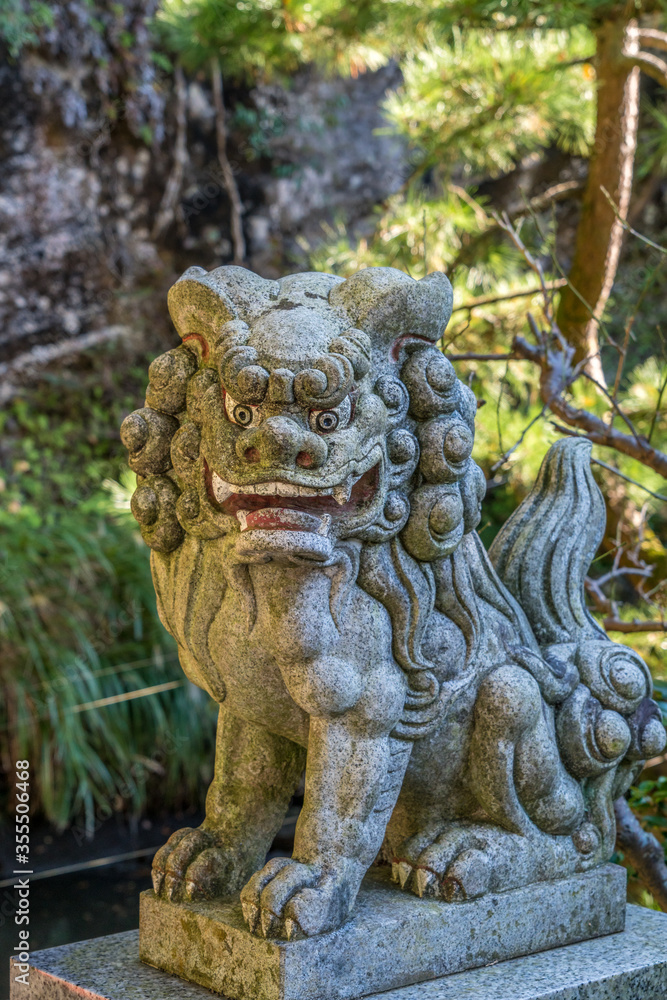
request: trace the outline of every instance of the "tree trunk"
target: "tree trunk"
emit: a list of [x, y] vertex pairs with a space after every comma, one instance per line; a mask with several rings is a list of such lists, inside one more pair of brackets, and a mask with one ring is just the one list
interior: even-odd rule
[[630, 201], [638, 122], [640, 70], [632, 66], [627, 57], [639, 43], [626, 34], [631, 20], [625, 15], [602, 23], [597, 33], [596, 67], [597, 73], [597, 118], [595, 139], [577, 234], [574, 256], [569, 276], [570, 285], [562, 291], [557, 317], [558, 326], [575, 351], [575, 362], [590, 358], [587, 370], [596, 378], [603, 381], [598, 342], [599, 323], [614, 283], [623, 237], [623, 227], [602, 189], [606, 188], [622, 219], [626, 218]]

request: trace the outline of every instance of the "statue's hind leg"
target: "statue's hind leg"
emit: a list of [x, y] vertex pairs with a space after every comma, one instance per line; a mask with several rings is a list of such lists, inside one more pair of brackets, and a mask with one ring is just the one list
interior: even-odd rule
[[509, 831], [529, 836], [538, 830], [555, 835], [570, 835], [580, 824], [584, 811], [584, 800], [578, 783], [567, 773], [561, 761], [549, 712], [536, 681], [527, 671], [509, 663], [497, 669], [481, 683], [475, 707], [469, 766], [472, 786], [476, 799], [491, 821]]
[[549, 712], [535, 680], [522, 668], [508, 663], [494, 670], [481, 684], [475, 705], [467, 780], [483, 815], [483, 820], [451, 822], [435, 828], [430, 836], [420, 833], [405, 842], [394, 861], [394, 876], [403, 886], [423, 895], [437, 895], [453, 900], [473, 897], [568, 873], [582, 860], [570, 836], [581, 826], [585, 806], [579, 785], [566, 773], [559, 756]]

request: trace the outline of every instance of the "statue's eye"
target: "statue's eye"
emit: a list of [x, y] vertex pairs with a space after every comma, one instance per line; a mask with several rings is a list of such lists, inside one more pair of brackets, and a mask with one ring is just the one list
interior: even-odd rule
[[339, 419], [337, 414], [333, 411], [320, 411], [315, 418], [315, 423], [317, 430], [323, 433], [327, 433], [335, 430], [338, 425]]
[[350, 421], [352, 408], [350, 398], [346, 397], [335, 409], [325, 410], [310, 410], [309, 421], [311, 430], [321, 434], [325, 434], [342, 429], [348, 425]]
[[233, 408], [233, 418], [236, 423], [242, 426], [246, 427], [251, 425], [253, 417], [253, 413], [250, 407], [242, 404], [239, 404]]
[[240, 403], [233, 399], [229, 394], [225, 394], [225, 411], [230, 421], [244, 428], [253, 427], [258, 425], [260, 421], [260, 417], [259, 408], [248, 404]]

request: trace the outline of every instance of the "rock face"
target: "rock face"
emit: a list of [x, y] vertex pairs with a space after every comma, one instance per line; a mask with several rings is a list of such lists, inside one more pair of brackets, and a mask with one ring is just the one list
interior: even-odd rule
[[[53, 8], [53, 27], [42, 30], [39, 47], [25, 48], [18, 59], [4, 62], [0, 71], [0, 124], [3, 161], [0, 183], [0, 305], [2, 361], [6, 364], [34, 348], [64, 341], [119, 323], [118, 295], [137, 285], [162, 264], [148, 240], [149, 203], [146, 191], [151, 170], [151, 152], [139, 137], [151, 133], [156, 143], [164, 139], [164, 103], [150, 62], [146, 23], [156, 5], [131, 1], [97, 9], [75, 0]], [[121, 43], [122, 32], [131, 32], [132, 43]]]
[[[437, 347], [452, 310], [451, 286], [438, 272], [418, 281], [390, 268], [365, 269], [346, 280], [322, 273], [294, 274], [272, 282], [236, 266], [214, 269], [190, 268], [169, 292], [170, 313], [183, 343], [152, 362], [145, 407], [127, 418], [121, 431], [139, 480], [132, 507], [150, 549], [160, 617], [177, 642], [185, 674], [220, 703], [216, 768], [202, 828], [176, 832], [153, 859], [154, 892], [171, 900], [195, 901], [239, 891], [246, 925], [256, 936], [291, 940], [334, 931], [350, 916], [364, 874], [378, 857], [391, 865], [397, 889], [451, 904], [587, 871], [610, 859], [614, 845], [614, 801], [666, 742], [646, 665], [631, 649], [611, 642], [586, 612], [582, 582], [604, 530], [604, 504], [589, 467], [589, 442], [565, 438], [549, 450], [534, 488], [486, 553], [475, 531], [486, 481], [472, 458], [476, 400]], [[263, 861], [305, 765], [307, 778], [293, 857]]]
[[[142, 335], [157, 349], [168, 333], [160, 303], [175, 276], [196, 260], [215, 267], [231, 259], [228, 201], [218, 171], [213, 105], [206, 77], [187, 80], [186, 160], [171, 220], [162, 228], [155, 224], [173, 166], [177, 117], [173, 75], [156, 68], [148, 23], [157, 5], [136, 0], [92, 5], [73, 0], [53, 7], [53, 27], [39, 29], [39, 40], [0, 66], [0, 374], [11, 381], [27, 376], [39, 363], [90, 343], [120, 335], [131, 326], [134, 345], [142, 346]], [[283, 272], [287, 260], [304, 254], [297, 239], [321, 240], [323, 220], [357, 221], [402, 183], [405, 162], [402, 143], [373, 133], [382, 123], [380, 104], [386, 88], [396, 83], [398, 73], [392, 67], [351, 80], [322, 81], [309, 72], [298, 77], [289, 93], [276, 86], [231, 94], [229, 112], [232, 125], [228, 149], [244, 204], [244, 225], [251, 266], [270, 277]], [[236, 105], [255, 117], [259, 147], [240, 113], [234, 118]]]

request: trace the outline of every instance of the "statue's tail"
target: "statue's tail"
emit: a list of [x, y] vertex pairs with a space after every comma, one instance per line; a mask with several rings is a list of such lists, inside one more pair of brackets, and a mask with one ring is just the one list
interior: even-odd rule
[[534, 487], [504, 526], [492, 544], [489, 554], [500, 578], [517, 600], [527, 616], [540, 645], [575, 642], [587, 639], [605, 639], [605, 634], [586, 609], [584, 593], [585, 576], [603, 536], [606, 518], [604, 500], [590, 469], [591, 444], [588, 440], [567, 438], [553, 445], [545, 457]]
[[665, 745], [665, 732], [657, 705], [651, 700], [652, 680], [646, 664], [631, 648], [611, 641], [585, 608], [584, 580], [605, 528], [605, 503], [590, 470], [590, 442], [571, 438], [553, 444], [545, 458], [535, 486], [495, 539], [489, 554], [502, 581], [520, 604], [539, 642], [545, 660], [563, 659], [576, 668], [570, 686], [561, 685], [550, 700], [555, 706], [555, 722], [561, 756], [570, 774], [588, 782], [586, 794], [589, 814], [602, 836], [600, 857], [608, 857], [613, 849], [614, 831], [612, 800], [623, 794], [646, 759], [661, 752]]

